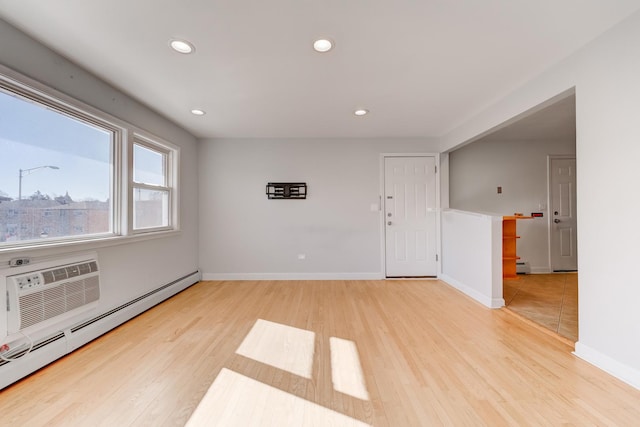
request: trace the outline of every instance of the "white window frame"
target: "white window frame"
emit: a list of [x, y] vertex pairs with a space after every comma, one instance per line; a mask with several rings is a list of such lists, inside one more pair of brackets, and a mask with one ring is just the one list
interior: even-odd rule
[[[46, 239], [0, 243], [0, 253], [16, 253], [22, 251], [70, 246], [87, 245], [92, 248], [124, 243], [133, 239], [161, 237], [179, 231], [179, 170], [180, 148], [148, 132], [23, 75], [0, 64], [0, 86], [3, 90], [73, 118], [112, 132], [113, 138], [110, 153], [111, 174], [110, 181], [110, 201], [111, 205], [110, 232], [106, 233], [78, 236], [72, 236], [56, 239]], [[167, 187], [169, 191], [169, 226], [150, 229], [133, 230], [133, 157], [132, 152], [134, 143], [144, 145], [167, 154]]]
[[[164, 231], [177, 230], [177, 193], [176, 189], [178, 185], [177, 179], [178, 175], [176, 172], [178, 165], [177, 161], [179, 150], [171, 144], [156, 137], [151, 137], [147, 134], [139, 132], [133, 132], [131, 140], [128, 145], [128, 174], [129, 178], [128, 193], [128, 205], [132, 207], [128, 211], [129, 234], [136, 235]], [[141, 189], [166, 191], [168, 193], [167, 226], [135, 229], [133, 225], [134, 207], [134, 192], [137, 188]], [[134, 180], [134, 157], [133, 153], [135, 145], [138, 145], [148, 149], [165, 155], [164, 174], [165, 182], [164, 186], [141, 183]]]

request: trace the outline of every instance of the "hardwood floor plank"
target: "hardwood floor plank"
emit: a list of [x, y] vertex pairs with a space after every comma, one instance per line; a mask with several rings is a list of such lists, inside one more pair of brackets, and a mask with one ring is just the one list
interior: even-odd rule
[[532, 274], [519, 276], [519, 280], [505, 280], [503, 284], [503, 290], [506, 307], [521, 316], [539, 324], [575, 343], [578, 339], [578, 273], [554, 273], [552, 274]]
[[[548, 335], [504, 310], [490, 310], [439, 281], [339, 281], [201, 282], [0, 393], [3, 424], [38, 426], [184, 426], [223, 368], [230, 372], [230, 379], [248, 378], [258, 394], [272, 389], [305, 400], [300, 407], [328, 409], [358, 422], [378, 426], [465, 425], [633, 425], [640, 417], [640, 392], [570, 354], [573, 347]], [[314, 333], [311, 378], [306, 378], [236, 352], [259, 319]], [[333, 386], [330, 344], [331, 336], [355, 343], [369, 400], [336, 391]], [[266, 334], [256, 337], [258, 346], [274, 344]], [[259, 402], [272, 400], [266, 393]], [[273, 408], [265, 408], [265, 418]]]

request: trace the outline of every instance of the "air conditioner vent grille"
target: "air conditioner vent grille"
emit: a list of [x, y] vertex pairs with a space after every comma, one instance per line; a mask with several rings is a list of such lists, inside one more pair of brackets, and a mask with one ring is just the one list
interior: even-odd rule
[[43, 279], [45, 284], [48, 284], [90, 273], [99, 271], [98, 270], [97, 262], [93, 261], [85, 263], [77, 264], [45, 271], [42, 272]]
[[80, 275], [79, 267], [77, 265], [73, 265], [75, 266], [65, 267], [68, 278], [70, 278], [75, 277]]
[[99, 276], [93, 276], [87, 278], [69, 282], [37, 292], [20, 296], [18, 300], [20, 312], [20, 330], [55, 317], [92, 302], [98, 301], [100, 297]]

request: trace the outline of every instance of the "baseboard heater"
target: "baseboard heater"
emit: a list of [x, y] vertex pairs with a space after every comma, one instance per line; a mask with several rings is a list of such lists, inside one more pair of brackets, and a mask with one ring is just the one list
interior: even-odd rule
[[32, 349], [26, 354], [29, 349], [25, 348], [10, 354], [12, 361], [0, 360], [0, 390], [93, 340], [194, 284], [200, 281], [200, 271], [195, 271], [157, 288], [126, 303], [98, 315], [70, 325], [63, 330], [59, 330], [47, 336], [34, 340]]
[[531, 268], [529, 262], [523, 261], [520, 261], [516, 262], [516, 273], [519, 274], [531, 274]]
[[[65, 339], [65, 335], [63, 332], [59, 332], [59, 333], [55, 335], [39, 341], [35, 342], [31, 351], [34, 352], [56, 341], [60, 340]], [[20, 358], [27, 352], [27, 348], [22, 350], [11, 354], [11, 358]], [[0, 360], [0, 367], [12, 363], [11, 361]]]
[[[70, 329], [72, 333], [87, 327], [92, 324], [123, 310], [158, 293], [175, 285], [192, 276], [200, 274], [196, 271], [173, 281], [145, 294], [107, 312], [88, 320]], [[194, 282], [191, 285], [195, 284], [199, 279]]]

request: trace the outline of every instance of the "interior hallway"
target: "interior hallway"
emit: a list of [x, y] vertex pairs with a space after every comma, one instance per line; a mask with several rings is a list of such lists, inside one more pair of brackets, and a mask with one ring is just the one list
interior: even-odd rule
[[578, 341], [578, 273], [554, 273], [552, 274], [537, 274], [519, 275], [519, 280], [504, 280], [503, 285], [503, 295], [506, 307], [517, 314], [542, 326], [574, 342]]

